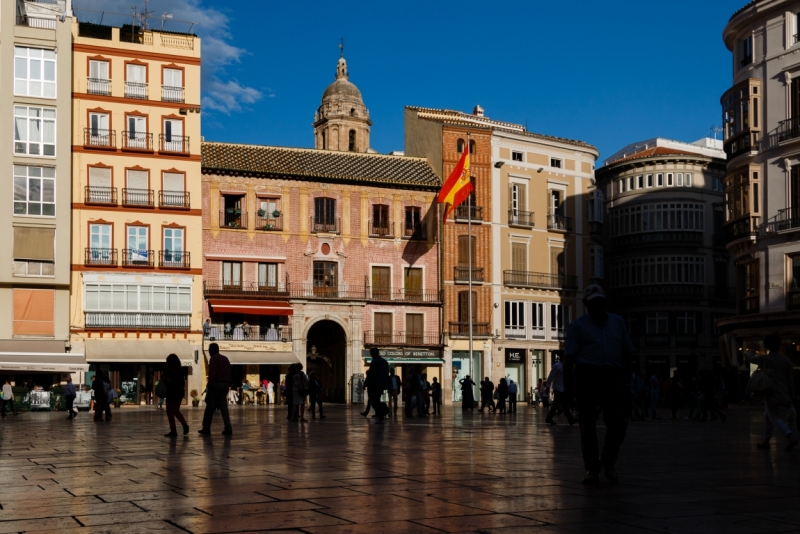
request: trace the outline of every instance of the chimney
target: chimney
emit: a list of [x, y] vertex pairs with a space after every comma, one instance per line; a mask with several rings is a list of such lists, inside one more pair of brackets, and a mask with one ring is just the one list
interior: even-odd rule
[[479, 117], [483, 117], [484, 115], [484, 110], [480, 105], [476, 105], [473, 109], [472, 114], [475, 116]]

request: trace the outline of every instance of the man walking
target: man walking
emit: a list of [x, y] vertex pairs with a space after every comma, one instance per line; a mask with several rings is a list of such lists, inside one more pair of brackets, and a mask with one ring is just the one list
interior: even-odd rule
[[69, 414], [67, 419], [72, 419], [79, 413], [73, 408], [76, 397], [76, 390], [71, 377], [68, 376], [66, 380], [65, 393], [66, 407]]
[[518, 387], [516, 383], [511, 379], [508, 386], [508, 396], [509, 402], [508, 413], [516, 413], [517, 409], [517, 399]]
[[557, 424], [553, 419], [559, 408], [563, 411], [570, 425], [575, 424], [575, 419], [570, 410], [570, 404], [569, 400], [565, 398], [564, 377], [562, 362], [560, 360], [555, 362], [547, 379], [547, 384], [554, 390], [554, 400], [546, 417], [546, 423], [553, 425]]
[[215, 410], [220, 409], [224, 425], [223, 435], [232, 435], [232, 430], [227, 403], [227, 394], [232, 380], [230, 360], [219, 352], [218, 343], [210, 343], [209, 348], [209, 371], [207, 384], [206, 405], [201, 428], [198, 433], [210, 436], [210, 427]]
[[390, 370], [390, 384], [389, 395], [390, 407], [393, 417], [397, 418], [398, 404], [398, 398], [402, 386], [400, 378], [396, 375], [396, 371], [393, 366]]
[[11, 406], [11, 410], [14, 415], [18, 415], [15, 407], [14, 398], [12, 387], [9, 380], [6, 380], [2, 388], [3, 397], [2, 398], [2, 402], [0, 405], [0, 413], [4, 418], [6, 415], [6, 406], [9, 405]]
[[[634, 349], [623, 320], [620, 316], [607, 312], [605, 293], [601, 286], [592, 283], [584, 290], [584, 304], [589, 312], [571, 323], [567, 333], [564, 367], [564, 394], [568, 399], [573, 398], [573, 391], [577, 400], [583, 457], [587, 472], [583, 480], [583, 484], [598, 484], [600, 471], [612, 482], [619, 481], [615, 467], [620, 447], [625, 437], [627, 420], [625, 413], [628, 375], [623, 368], [623, 361], [628, 362]], [[599, 452], [596, 425], [598, 406], [602, 411], [606, 430], [605, 441], [601, 455]]]
[[491, 412], [495, 412], [495, 405], [493, 400], [494, 386], [489, 377], [485, 377], [480, 383], [481, 406], [478, 411], [482, 412], [486, 407]]
[[369, 350], [372, 360], [366, 375], [364, 386], [368, 393], [369, 403], [375, 411], [377, 419], [376, 424], [383, 424], [386, 416], [389, 412], [389, 408], [381, 400], [383, 393], [387, 388], [389, 379], [389, 366], [387, 361], [380, 355], [380, 351], [376, 346]]

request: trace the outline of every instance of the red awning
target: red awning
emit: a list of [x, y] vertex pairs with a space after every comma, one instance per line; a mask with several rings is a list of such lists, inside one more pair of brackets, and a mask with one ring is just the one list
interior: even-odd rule
[[210, 299], [209, 303], [212, 312], [216, 312], [239, 313], [249, 315], [260, 315], [277, 316], [282, 315], [289, 316], [293, 315], [293, 308], [286, 302], [275, 301], [237, 300], [228, 300]]

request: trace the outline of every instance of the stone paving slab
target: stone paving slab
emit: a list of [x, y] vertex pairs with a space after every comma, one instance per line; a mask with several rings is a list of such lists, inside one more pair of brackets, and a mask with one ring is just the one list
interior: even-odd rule
[[389, 420], [384, 426], [358, 416], [355, 406], [326, 407], [327, 420], [300, 424], [286, 423], [284, 409], [233, 407], [234, 437], [221, 437], [221, 421], [216, 421], [212, 437], [197, 436], [203, 411], [195, 408], [184, 411], [194, 432], [174, 440], [161, 437], [167, 430], [166, 414], [149, 408], [117, 410], [111, 423], [95, 423], [84, 414], [69, 422], [58, 413], [28, 413], [0, 422], [0, 534], [16, 532], [69, 533], [220, 532], [389, 533], [477, 532], [518, 533], [708, 533], [800, 532], [800, 452], [756, 451], [763, 417], [760, 408], [733, 407], [726, 424], [662, 420], [631, 424], [618, 465], [621, 484], [584, 488], [577, 427], [545, 425], [542, 409], [521, 406], [517, 415], [504, 417], [448, 410], [442, 418]]

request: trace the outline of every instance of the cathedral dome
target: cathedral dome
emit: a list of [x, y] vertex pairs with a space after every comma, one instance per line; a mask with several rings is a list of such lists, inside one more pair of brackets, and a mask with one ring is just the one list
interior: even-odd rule
[[313, 125], [315, 132], [315, 147], [319, 149], [358, 152], [363, 153], [369, 151], [369, 135], [371, 123], [368, 110], [365, 105], [360, 90], [349, 80], [346, 60], [342, 54], [337, 63], [335, 81], [326, 88], [322, 96], [321, 103], [316, 112]]
[[349, 81], [346, 61], [344, 57], [340, 57], [337, 66], [336, 78], [334, 82], [327, 87], [323, 94], [322, 100], [325, 101], [337, 97], [353, 98], [358, 100], [359, 102], [363, 102], [362, 96], [360, 91], [353, 83]]

